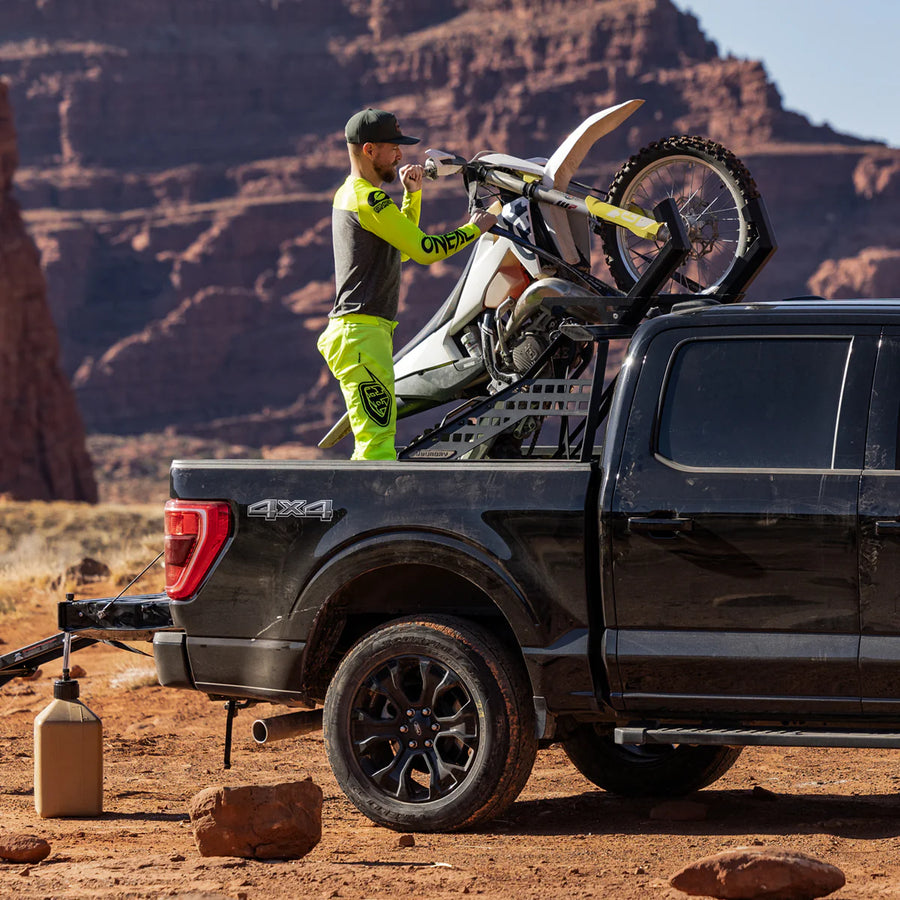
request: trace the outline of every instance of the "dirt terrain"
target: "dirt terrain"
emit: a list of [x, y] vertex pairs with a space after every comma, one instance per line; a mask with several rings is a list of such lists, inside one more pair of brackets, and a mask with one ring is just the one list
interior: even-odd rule
[[[692, 798], [708, 808], [705, 821], [678, 821], [651, 816], [655, 800], [625, 801], [598, 790], [575, 771], [559, 746], [540, 752], [535, 770], [520, 799], [503, 818], [472, 834], [416, 835], [414, 847], [400, 848], [397, 833], [370, 824], [341, 794], [328, 769], [320, 734], [260, 747], [249, 736], [253, 719], [283, 710], [261, 704], [236, 718], [232, 769], [223, 771], [224, 706], [201, 695], [149, 685], [152, 661], [102, 645], [76, 652], [71, 660], [87, 670], [81, 681], [82, 698], [103, 719], [105, 748], [105, 811], [101, 818], [41, 820], [33, 805], [32, 732], [34, 716], [49, 702], [59, 663], [49, 664], [35, 681], [16, 680], [0, 689], [0, 832], [24, 832], [45, 838], [53, 845], [50, 857], [36, 865], [0, 864], [0, 896], [14, 898], [290, 898], [447, 897], [469, 894], [495, 898], [684, 898], [666, 882], [684, 863], [722, 849], [746, 845], [780, 845], [810, 853], [845, 870], [847, 884], [834, 898], [900, 898], [900, 809], [897, 755], [889, 751], [796, 750], [749, 750], [720, 782]], [[294, 780], [309, 774], [325, 790], [323, 840], [304, 860], [268, 862], [198, 856], [187, 815], [189, 799], [204, 787]], [[0, 621], [1, 653], [54, 632], [54, 611], [48, 609]]]

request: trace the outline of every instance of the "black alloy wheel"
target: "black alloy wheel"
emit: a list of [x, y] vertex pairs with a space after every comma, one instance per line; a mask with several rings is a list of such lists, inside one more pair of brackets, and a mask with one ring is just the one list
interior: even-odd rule
[[432, 657], [410, 655], [393, 658], [366, 679], [354, 696], [350, 735], [356, 762], [366, 777], [383, 792], [404, 802], [428, 802], [444, 798], [463, 782], [480, 748], [479, 721], [474, 699], [466, 684], [452, 668]]
[[361, 638], [344, 659], [330, 684], [325, 702], [324, 723], [327, 754], [338, 783], [354, 804], [375, 822], [403, 831], [447, 831], [472, 826], [497, 815], [515, 799], [530, 774], [536, 752], [533, 708], [523, 663], [476, 623], [450, 617], [436, 616], [390, 622]]

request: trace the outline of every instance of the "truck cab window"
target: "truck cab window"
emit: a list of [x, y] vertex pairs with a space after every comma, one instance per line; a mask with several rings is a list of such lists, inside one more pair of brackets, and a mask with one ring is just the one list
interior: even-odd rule
[[657, 432], [657, 453], [670, 460], [691, 467], [834, 469], [841, 401], [850, 354], [851, 338], [799, 338], [774, 336], [765, 338], [699, 339], [686, 342], [675, 351], [664, 387]]

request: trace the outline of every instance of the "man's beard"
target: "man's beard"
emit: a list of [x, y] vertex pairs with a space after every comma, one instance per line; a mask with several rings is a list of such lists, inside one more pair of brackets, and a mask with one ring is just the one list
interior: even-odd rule
[[375, 169], [376, 173], [383, 183], [391, 184], [396, 179], [397, 175], [397, 168], [393, 165], [389, 167], [380, 167]]

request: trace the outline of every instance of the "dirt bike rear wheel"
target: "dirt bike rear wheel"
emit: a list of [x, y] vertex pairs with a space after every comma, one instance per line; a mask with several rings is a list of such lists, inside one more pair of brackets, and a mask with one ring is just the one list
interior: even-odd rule
[[[692, 246], [690, 254], [676, 272], [669, 289], [676, 293], [700, 294], [713, 292], [722, 283], [755, 236], [756, 226], [746, 211], [746, 202], [759, 194], [750, 173], [737, 157], [720, 144], [699, 137], [674, 136], [647, 146], [629, 159], [616, 174], [609, 189], [608, 200], [614, 205], [652, 216], [653, 207], [668, 196], [674, 199], [684, 220]], [[660, 252], [664, 243], [638, 237], [624, 228], [605, 222], [600, 232], [607, 263], [618, 288], [629, 291]]]

